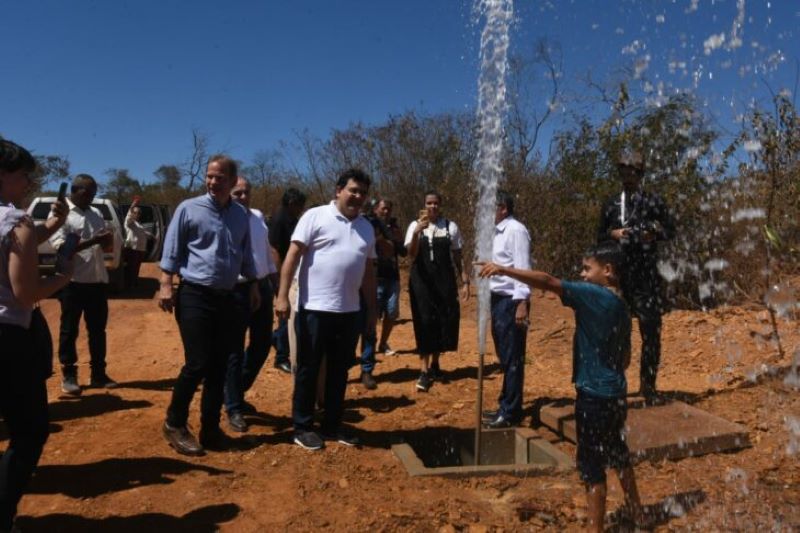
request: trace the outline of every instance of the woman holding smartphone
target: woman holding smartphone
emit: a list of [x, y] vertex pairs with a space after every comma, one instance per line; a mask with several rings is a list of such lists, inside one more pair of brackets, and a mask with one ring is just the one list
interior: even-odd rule
[[463, 267], [462, 256], [462, 239], [457, 225], [441, 216], [441, 195], [433, 190], [425, 194], [424, 209], [420, 210], [419, 218], [411, 223], [406, 233], [405, 244], [408, 254], [413, 262], [410, 274], [410, 299], [415, 337], [420, 358], [421, 373], [416, 384], [417, 390], [425, 392], [429, 390], [435, 380], [444, 378], [438, 361], [442, 352], [456, 350], [458, 345], [460, 312], [457, 283], [460, 279], [462, 300], [469, 299], [469, 274]]
[[0, 412], [9, 433], [9, 445], [0, 459], [0, 531], [12, 530], [18, 502], [37, 464], [48, 435], [48, 408], [45, 381], [48, 376], [47, 365], [52, 359], [52, 346], [41, 335], [49, 334], [39, 315], [34, 316], [34, 304], [65, 286], [70, 279], [71, 261], [63, 257], [59, 259], [58, 274], [49, 278], [39, 278], [37, 245], [65, 221], [66, 210], [63, 204], [53, 208], [55, 222], [37, 230], [25, 212], [16, 208], [24, 199], [32, 184], [31, 174], [36, 168], [35, 161], [29, 152], [13, 142], [0, 139], [0, 347]]

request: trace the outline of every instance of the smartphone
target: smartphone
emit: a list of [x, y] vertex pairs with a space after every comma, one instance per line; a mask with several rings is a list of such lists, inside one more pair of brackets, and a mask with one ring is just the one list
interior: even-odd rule
[[70, 233], [66, 235], [65, 240], [61, 247], [59, 248], [57, 253], [67, 259], [71, 259], [76, 252], [76, 248], [80, 241], [80, 236], [76, 233]]
[[58, 193], [57, 198], [60, 202], [64, 202], [65, 201], [66, 193], [68, 185], [67, 182], [62, 182], [59, 189]]
[[80, 236], [74, 232], [66, 235], [65, 240], [61, 247], [58, 250], [56, 256], [55, 268], [56, 272], [61, 273], [65, 272], [67, 262], [70, 261], [76, 252], [76, 248], [80, 241]]
[[428, 211], [427, 209], [423, 209], [419, 211], [419, 220], [427, 220], [428, 218]]

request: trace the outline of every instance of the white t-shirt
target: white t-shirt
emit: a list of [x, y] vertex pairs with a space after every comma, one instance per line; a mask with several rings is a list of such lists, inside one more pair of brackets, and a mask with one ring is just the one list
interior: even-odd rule
[[[445, 217], [439, 217], [435, 223], [431, 223], [422, 232], [420, 238], [425, 237], [431, 239], [434, 237], [443, 237], [447, 236], [449, 230], [451, 241], [451, 250], [462, 250], [463, 243], [458, 226], [450, 219], [447, 229], [445, 226]], [[406, 232], [404, 245], [408, 247], [412, 240], [414, 231], [417, 225], [417, 220], [411, 222]]]
[[298, 298], [300, 307], [310, 310], [342, 313], [359, 311], [359, 292], [367, 263], [376, 257], [374, 228], [362, 215], [350, 220], [340, 213], [333, 201], [327, 205], [310, 209], [300, 218], [290, 240], [303, 244], [306, 248], [301, 260], [298, 277], [299, 289]]

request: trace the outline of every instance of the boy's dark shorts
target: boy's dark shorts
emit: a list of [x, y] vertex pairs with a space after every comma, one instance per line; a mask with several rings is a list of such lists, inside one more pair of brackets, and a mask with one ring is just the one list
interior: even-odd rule
[[627, 411], [626, 398], [601, 398], [578, 390], [575, 410], [577, 439], [577, 466], [582, 480], [589, 484], [603, 483], [606, 479], [606, 468], [622, 469], [631, 465], [628, 447], [623, 434]]

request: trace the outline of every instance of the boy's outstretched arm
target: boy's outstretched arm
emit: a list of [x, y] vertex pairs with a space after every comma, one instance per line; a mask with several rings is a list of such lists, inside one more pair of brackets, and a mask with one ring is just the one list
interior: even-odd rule
[[480, 262], [475, 264], [482, 267], [478, 277], [484, 278], [502, 275], [507, 276], [529, 285], [534, 288], [552, 292], [559, 296], [562, 296], [562, 287], [561, 280], [545, 272], [533, 270], [524, 270], [501, 266], [494, 263], [482, 263]]

